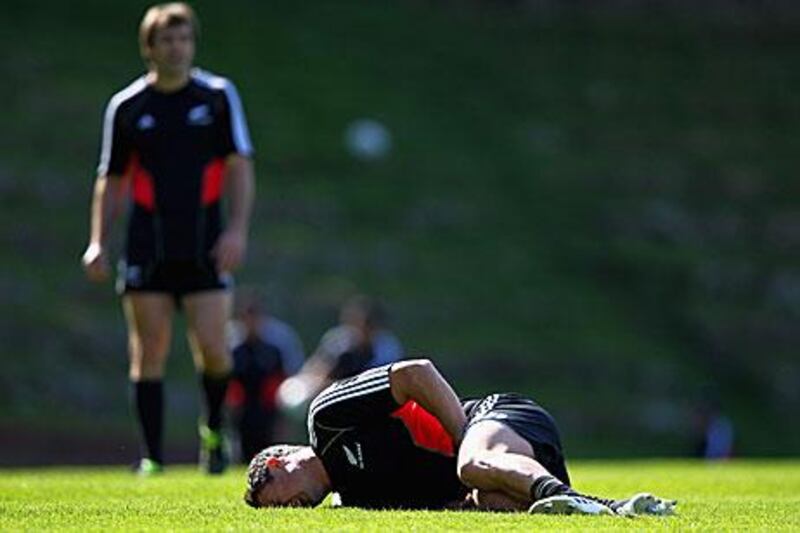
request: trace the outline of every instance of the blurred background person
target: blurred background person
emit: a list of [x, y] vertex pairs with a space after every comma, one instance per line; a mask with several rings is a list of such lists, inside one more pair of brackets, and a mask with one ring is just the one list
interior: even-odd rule
[[234, 367], [226, 398], [226, 403], [236, 435], [239, 460], [246, 464], [259, 451], [273, 442], [280, 423], [279, 414], [276, 408], [276, 398], [278, 387], [289, 376], [296, 374], [303, 364], [305, 357], [302, 342], [294, 329], [288, 324], [271, 315], [263, 295], [257, 289], [250, 287], [237, 290], [234, 317], [230, 325], [229, 340], [233, 355]]
[[709, 460], [720, 460], [732, 458], [734, 450], [734, 428], [732, 420], [722, 412], [717, 393], [705, 391], [698, 403], [695, 412], [695, 456]]
[[[173, 318], [177, 309], [185, 311], [188, 339], [202, 388], [205, 412], [200, 425], [201, 462], [208, 473], [220, 474], [227, 465], [221, 430], [223, 404], [232, 363], [225, 341], [225, 328], [231, 312], [231, 272], [242, 263], [246, 249], [254, 186], [253, 151], [241, 103], [232, 82], [193, 67], [198, 24], [194, 11], [184, 2], [152, 6], [144, 15], [139, 30], [140, 51], [149, 71], [112, 97], [105, 112], [100, 159], [91, 210], [91, 235], [82, 259], [88, 279], [99, 283], [107, 280], [110, 273], [107, 245], [109, 229], [120, 200], [132, 190], [126, 249], [120, 265], [118, 285], [128, 326], [129, 372], [134, 407], [143, 438], [142, 456], [136, 470], [145, 475], [162, 471], [163, 460], [164, 369], [170, 346]], [[222, 199], [225, 192], [230, 209], [227, 224], [223, 222]]]
[[387, 325], [387, 317], [383, 305], [374, 298], [364, 295], [356, 295], [347, 300], [341, 307], [339, 315], [339, 324], [323, 334], [318, 346], [297, 375], [285, 381], [281, 386], [278, 393], [278, 400], [281, 407], [296, 418], [303, 418], [306, 405], [323, 389], [334, 381], [355, 375], [367, 369], [397, 361], [404, 357], [403, 348], [399, 340]]

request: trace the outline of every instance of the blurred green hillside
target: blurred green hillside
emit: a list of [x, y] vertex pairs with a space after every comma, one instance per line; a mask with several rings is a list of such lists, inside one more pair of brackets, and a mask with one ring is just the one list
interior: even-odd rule
[[[534, 395], [561, 419], [568, 452], [580, 455], [677, 455], [691, 452], [696, 410], [703, 397], [715, 396], [736, 425], [738, 454], [796, 454], [800, 449], [800, 429], [789, 421], [800, 407], [800, 211], [795, 148], [800, 134], [800, 12], [738, 2], [689, 14], [684, 8], [590, 9], [547, 2], [261, 2], [194, 2], [204, 26], [197, 63], [234, 79], [242, 95], [257, 151], [258, 195], [249, 260], [237, 279], [266, 286], [276, 313], [298, 326], [308, 349], [335, 319], [337, 305], [356, 289], [382, 297], [410, 353], [433, 356], [463, 394], [513, 389]], [[78, 265], [88, 234], [88, 205], [99, 146], [101, 114], [108, 97], [141, 72], [135, 32], [146, 1], [4, 1], [0, 23], [0, 93], [6, 125], [0, 130], [0, 305], [3, 369], [0, 375], [0, 455], [8, 456], [12, 434], [71, 435], [75, 442], [131, 434], [126, 401], [125, 330], [113, 288], [88, 285]], [[169, 415], [173, 440], [189, 434], [195, 421], [196, 385], [185, 343], [178, 333], [169, 373]], [[377, 118], [392, 131], [394, 150], [382, 161], [358, 161], [346, 151], [342, 137], [351, 120]], [[130, 448], [119, 450], [120, 458], [133, 458]]]

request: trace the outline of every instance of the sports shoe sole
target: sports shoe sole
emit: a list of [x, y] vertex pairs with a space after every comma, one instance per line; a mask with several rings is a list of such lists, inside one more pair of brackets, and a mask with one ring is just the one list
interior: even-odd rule
[[556, 495], [533, 503], [529, 509], [529, 514], [542, 514], [565, 515], [579, 514], [582, 515], [611, 515], [615, 514], [611, 509], [603, 505], [593, 501], [578, 497], [563, 495]]

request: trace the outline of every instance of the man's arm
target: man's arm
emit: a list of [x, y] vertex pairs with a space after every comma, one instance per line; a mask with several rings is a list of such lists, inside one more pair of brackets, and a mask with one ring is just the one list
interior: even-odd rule
[[295, 375], [287, 379], [281, 386], [278, 393], [279, 404], [289, 411], [297, 409], [314, 399], [319, 393], [334, 381], [332, 377], [343, 354], [351, 350], [355, 342], [353, 328], [340, 325], [330, 329], [324, 333], [317, 347]]
[[91, 281], [100, 282], [107, 280], [109, 276], [110, 270], [106, 247], [107, 239], [113, 222], [120, 212], [125, 189], [126, 182], [117, 176], [98, 175], [95, 182], [90, 215], [90, 234], [89, 243], [82, 257], [82, 263], [87, 276]]
[[240, 265], [246, 252], [250, 218], [255, 190], [254, 170], [252, 159], [248, 156], [237, 153], [231, 153], [226, 160], [225, 181], [228, 188], [230, 214], [226, 229], [220, 236], [214, 247], [212, 254], [216, 259], [217, 268], [221, 273], [233, 270]]
[[397, 404], [402, 405], [409, 401], [414, 401], [437, 418], [452, 438], [456, 449], [462, 440], [466, 419], [461, 403], [452, 388], [442, 376], [430, 360], [424, 359], [419, 359], [395, 363], [391, 368], [390, 373], [391, 393]]

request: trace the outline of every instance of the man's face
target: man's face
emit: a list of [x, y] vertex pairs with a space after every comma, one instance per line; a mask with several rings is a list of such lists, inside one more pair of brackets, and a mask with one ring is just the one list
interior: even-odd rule
[[155, 67], [157, 71], [173, 75], [186, 73], [192, 67], [195, 51], [195, 43], [194, 36], [191, 26], [186, 23], [159, 29], [153, 35], [153, 41], [149, 51], [149, 59]]
[[369, 324], [367, 317], [364, 313], [358, 310], [349, 310], [341, 314], [340, 322], [349, 326], [357, 333], [358, 337], [357, 341], [359, 345], [368, 344], [370, 341], [372, 333], [372, 329]]
[[264, 316], [256, 311], [251, 309], [247, 309], [241, 313], [240, 318], [241, 322], [244, 327], [246, 336], [249, 339], [257, 339], [260, 335], [261, 326]]
[[327, 491], [316, 483], [306, 470], [300, 469], [296, 463], [290, 461], [268, 467], [273, 479], [266, 484], [256, 496], [259, 506], [268, 507], [310, 507], [315, 506], [323, 500]]

